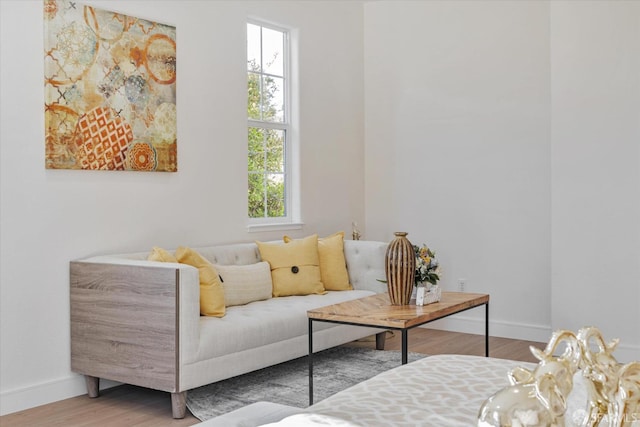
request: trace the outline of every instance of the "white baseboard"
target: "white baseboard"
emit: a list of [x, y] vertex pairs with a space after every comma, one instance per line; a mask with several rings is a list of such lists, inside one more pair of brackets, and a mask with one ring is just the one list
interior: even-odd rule
[[[48, 382], [33, 385], [1, 393], [0, 396], [0, 416], [24, 410], [70, 398], [86, 394], [87, 392], [84, 377], [75, 374], [74, 376]], [[100, 380], [100, 390], [113, 387], [121, 384], [116, 382], [105, 380]]]
[[[549, 340], [553, 331], [550, 326], [546, 326], [502, 321], [490, 320], [489, 325], [489, 335], [493, 336], [537, 342], [541, 343], [545, 345]], [[481, 335], [485, 334], [485, 327], [484, 318], [474, 318], [460, 315], [456, 315], [448, 318], [432, 322], [421, 327], [427, 328], [457, 332]], [[621, 343], [616, 349], [614, 355], [619, 362], [626, 363], [640, 359], [640, 346], [637, 345]]]
[[[524, 340], [544, 343], [548, 342], [552, 332], [551, 327], [547, 325], [539, 325], [509, 322], [489, 319], [489, 335], [499, 337]], [[432, 322], [423, 326], [427, 328], [481, 335], [485, 335], [485, 323], [484, 318], [476, 318], [460, 315], [454, 316]]]

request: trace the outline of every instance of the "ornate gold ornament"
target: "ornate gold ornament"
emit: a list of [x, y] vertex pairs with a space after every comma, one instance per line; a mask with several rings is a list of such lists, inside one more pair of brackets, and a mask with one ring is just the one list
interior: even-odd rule
[[[555, 331], [544, 351], [530, 346], [531, 353], [540, 361], [534, 370], [518, 367], [507, 373], [510, 385], [500, 390], [486, 400], [481, 407], [478, 416], [478, 427], [560, 427], [565, 425], [591, 427], [599, 426], [618, 427], [631, 427], [640, 424], [640, 361], [623, 364], [619, 363], [612, 354], [620, 340], [615, 339], [607, 343], [598, 329], [594, 327], [583, 327], [577, 334], [567, 330]], [[569, 397], [573, 389], [573, 380], [576, 373], [582, 376], [586, 385], [586, 401], [584, 410], [579, 419], [571, 418], [572, 424], [565, 424], [565, 414]], [[564, 344], [564, 352], [559, 356], [554, 355], [560, 344]]]

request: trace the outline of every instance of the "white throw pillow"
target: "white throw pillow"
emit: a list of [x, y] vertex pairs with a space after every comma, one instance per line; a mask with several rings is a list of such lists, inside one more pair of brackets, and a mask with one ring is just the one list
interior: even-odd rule
[[244, 265], [214, 265], [221, 279], [225, 297], [225, 304], [227, 307], [246, 304], [254, 301], [265, 300], [272, 297], [272, 282], [270, 266], [268, 262], [259, 262], [259, 263]]

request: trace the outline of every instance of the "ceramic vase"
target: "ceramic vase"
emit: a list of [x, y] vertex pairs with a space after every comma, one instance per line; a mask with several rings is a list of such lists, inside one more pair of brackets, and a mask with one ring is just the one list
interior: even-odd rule
[[423, 306], [424, 304], [426, 290], [426, 286], [422, 285], [418, 285], [416, 288], [416, 305], [419, 306]]
[[392, 305], [408, 305], [410, 301], [414, 284], [415, 269], [416, 261], [413, 246], [407, 238], [407, 232], [396, 232], [394, 240], [391, 241], [386, 251], [385, 262], [385, 268], [389, 297]]
[[441, 301], [441, 295], [442, 291], [439, 285], [434, 285], [427, 282], [427, 283], [420, 282], [416, 287], [416, 305], [421, 306]]

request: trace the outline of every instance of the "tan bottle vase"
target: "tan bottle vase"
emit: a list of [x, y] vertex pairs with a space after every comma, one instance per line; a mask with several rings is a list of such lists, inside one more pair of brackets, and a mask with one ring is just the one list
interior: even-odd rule
[[396, 238], [390, 242], [387, 249], [385, 259], [385, 268], [389, 297], [392, 305], [408, 305], [413, 291], [415, 271], [415, 254], [412, 243], [406, 237], [408, 233], [404, 232], [394, 232]]

